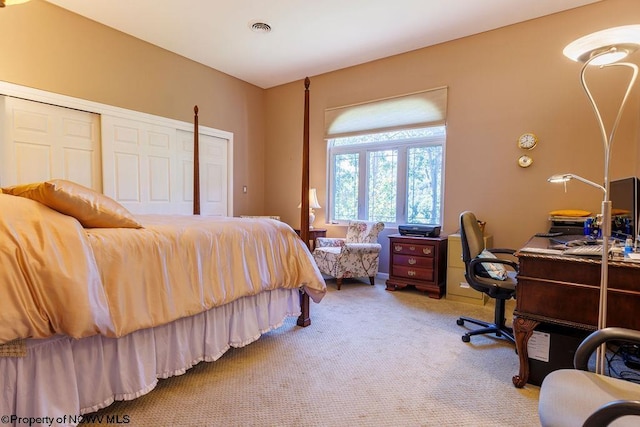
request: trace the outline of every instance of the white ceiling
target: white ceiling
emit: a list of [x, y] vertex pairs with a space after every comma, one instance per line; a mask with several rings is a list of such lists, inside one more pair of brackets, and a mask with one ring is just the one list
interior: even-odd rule
[[[494, 29], [595, 2], [599, 0], [172, 0], [46, 0], [54, 4], [263, 88], [268, 88], [304, 78]], [[256, 21], [268, 23], [272, 28], [271, 33], [255, 33], [249, 27]]]

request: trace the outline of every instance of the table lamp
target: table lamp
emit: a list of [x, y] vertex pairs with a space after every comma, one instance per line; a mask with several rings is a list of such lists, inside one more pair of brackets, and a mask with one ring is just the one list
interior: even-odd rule
[[[552, 182], [566, 182], [572, 178], [601, 189], [604, 194], [601, 208], [603, 249], [601, 265], [601, 274], [598, 317], [598, 329], [606, 328], [607, 310], [608, 274], [608, 258], [609, 240], [611, 236], [611, 204], [609, 192], [609, 170], [611, 146], [627, 100], [638, 74], [638, 67], [634, 64], [619, 61], [640, 48], [640, 25], [629, 25], [605, 29], [580, 38], [567, 45], [563, 51], [564, 55], [577, 62], [583, 63], [580, 74], [581, 84], [590, 102], [596, 117], [600, 132], [604, 151], [604, 177], [603, 186], [573, 174], [555, 175], [548, 180]], [[608, 135], [598, 107], [586, 81], [586, 71], [591, 66], [596, 66], [601, 69], [614, 66], [621, 66], [630, 68], [632, 73], [612, 127]], [[596, 373], [604, 374], [606, 346], [602, 345], [596, 353]]]
[[[318, 209], [321, 208], [318, 201], [316, 188], [310, 188], [309, 191], [309, 228], [313, 230], [313, 223], [315, 220], [315, 214], [314, 209]], [[301, 208], [302, 204], [298, 204], [298, 208]]]

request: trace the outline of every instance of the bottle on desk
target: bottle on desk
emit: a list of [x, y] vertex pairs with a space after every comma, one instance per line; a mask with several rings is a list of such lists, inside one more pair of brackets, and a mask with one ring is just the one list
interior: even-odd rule
[[630, 237], [627, 237], [625, 241], [624, 252], [625, 257], [628, 257], [628, 254], [634, 252], [634, 243], [633, 239], [629, 236]]

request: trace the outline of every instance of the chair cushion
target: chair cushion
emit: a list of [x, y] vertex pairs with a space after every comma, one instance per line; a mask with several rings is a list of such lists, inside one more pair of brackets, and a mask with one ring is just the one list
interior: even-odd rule
[[[492, 263], [486, 262], [481, 264], [482, 270], [477, 272], [478, 275], [496, 280], [506, 280], [508, 276], [507, 271], [503, 264], [497, 263]], [[478, 256], [478, 258], [497, 258], [494, 254], [489, 251], [490, 250], [484, 249]]]
[[[640, 384], [574, 369], [564, 369], [551, 372], [544, 380], [540, 388], [539, 409], [539, 417], [542, 426], [582, 426], [585, 420], [602, 405], [615, 400], [637, 400], [640, 395]], [[616, 427], [636, 426], [640, 425], [640, 417], [634, 416], [623, 416], [609, 425]]]

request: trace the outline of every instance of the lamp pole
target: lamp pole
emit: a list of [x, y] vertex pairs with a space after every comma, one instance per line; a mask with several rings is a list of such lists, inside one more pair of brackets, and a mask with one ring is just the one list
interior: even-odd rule
[[[586, 71], [588, 67], [602, 57], [613, 54], [617, 51], [617, 47], [612, 47], [599, 53], [595, 54], [585, 62], [581, 70], [581, 83], [596, 116], [602, 139], [604, 152], [604, 195], [601, 208], [602, 222], [601, 226], [603, 243], [603, 251], [601, 263], [600, 293], [599, 300], [598, 323], [597, 328], [602, 329], [606, 327], [607, 317], [608, 275], [608, 264], [609, 242], [611, 235], [611, 208], [609, 174], [611, 151], [613, 140], [627, 100], [638, 74], [638, 68], [635, 64], [627, 63], [619, 63], [603, 64], [598, 67], [602, 68], [617, 66], [625, 66], [634, 70], [617, 113], [616, 118], [609, 135], [607, 134], [601, 114], [586, 81]], [[596, 373], [605, 374], [605, 363], [606, 345], [602, 344], [596, 351]]]
[[[596, 116], [604, 149], [604, 179], [602, 188], [604, 193], [601, 209], [602, 222], [601, 226], [603, 243], [603, 250], [601, 262], [600, 290], [597, 329], [606, 328], [607, 314], [609, 240], [611, 236], [611, 204], [609, 190], [609, 172], [612, 143], [622, 115], [625, 105], [638, 74], [638, 68], [635, 64], [617, 62], [640, 47], [640, 25], [630, 25], [607, 29], [579, 38], [565, 47], [563, 53], [572, 60], [584, 63], [580, 73], [580, 81]], [[589, 66], [597, 66], [601, 69], [606, 67], [621, 66], [629, 67], [632, 71], [632, 75], [616, 115], [611, 131], [608, 135], [600, 112], [586, 81], [586, 71]], [[596, 351], [596, 373], [604, 375], [606, 346], [604, 343]]]

